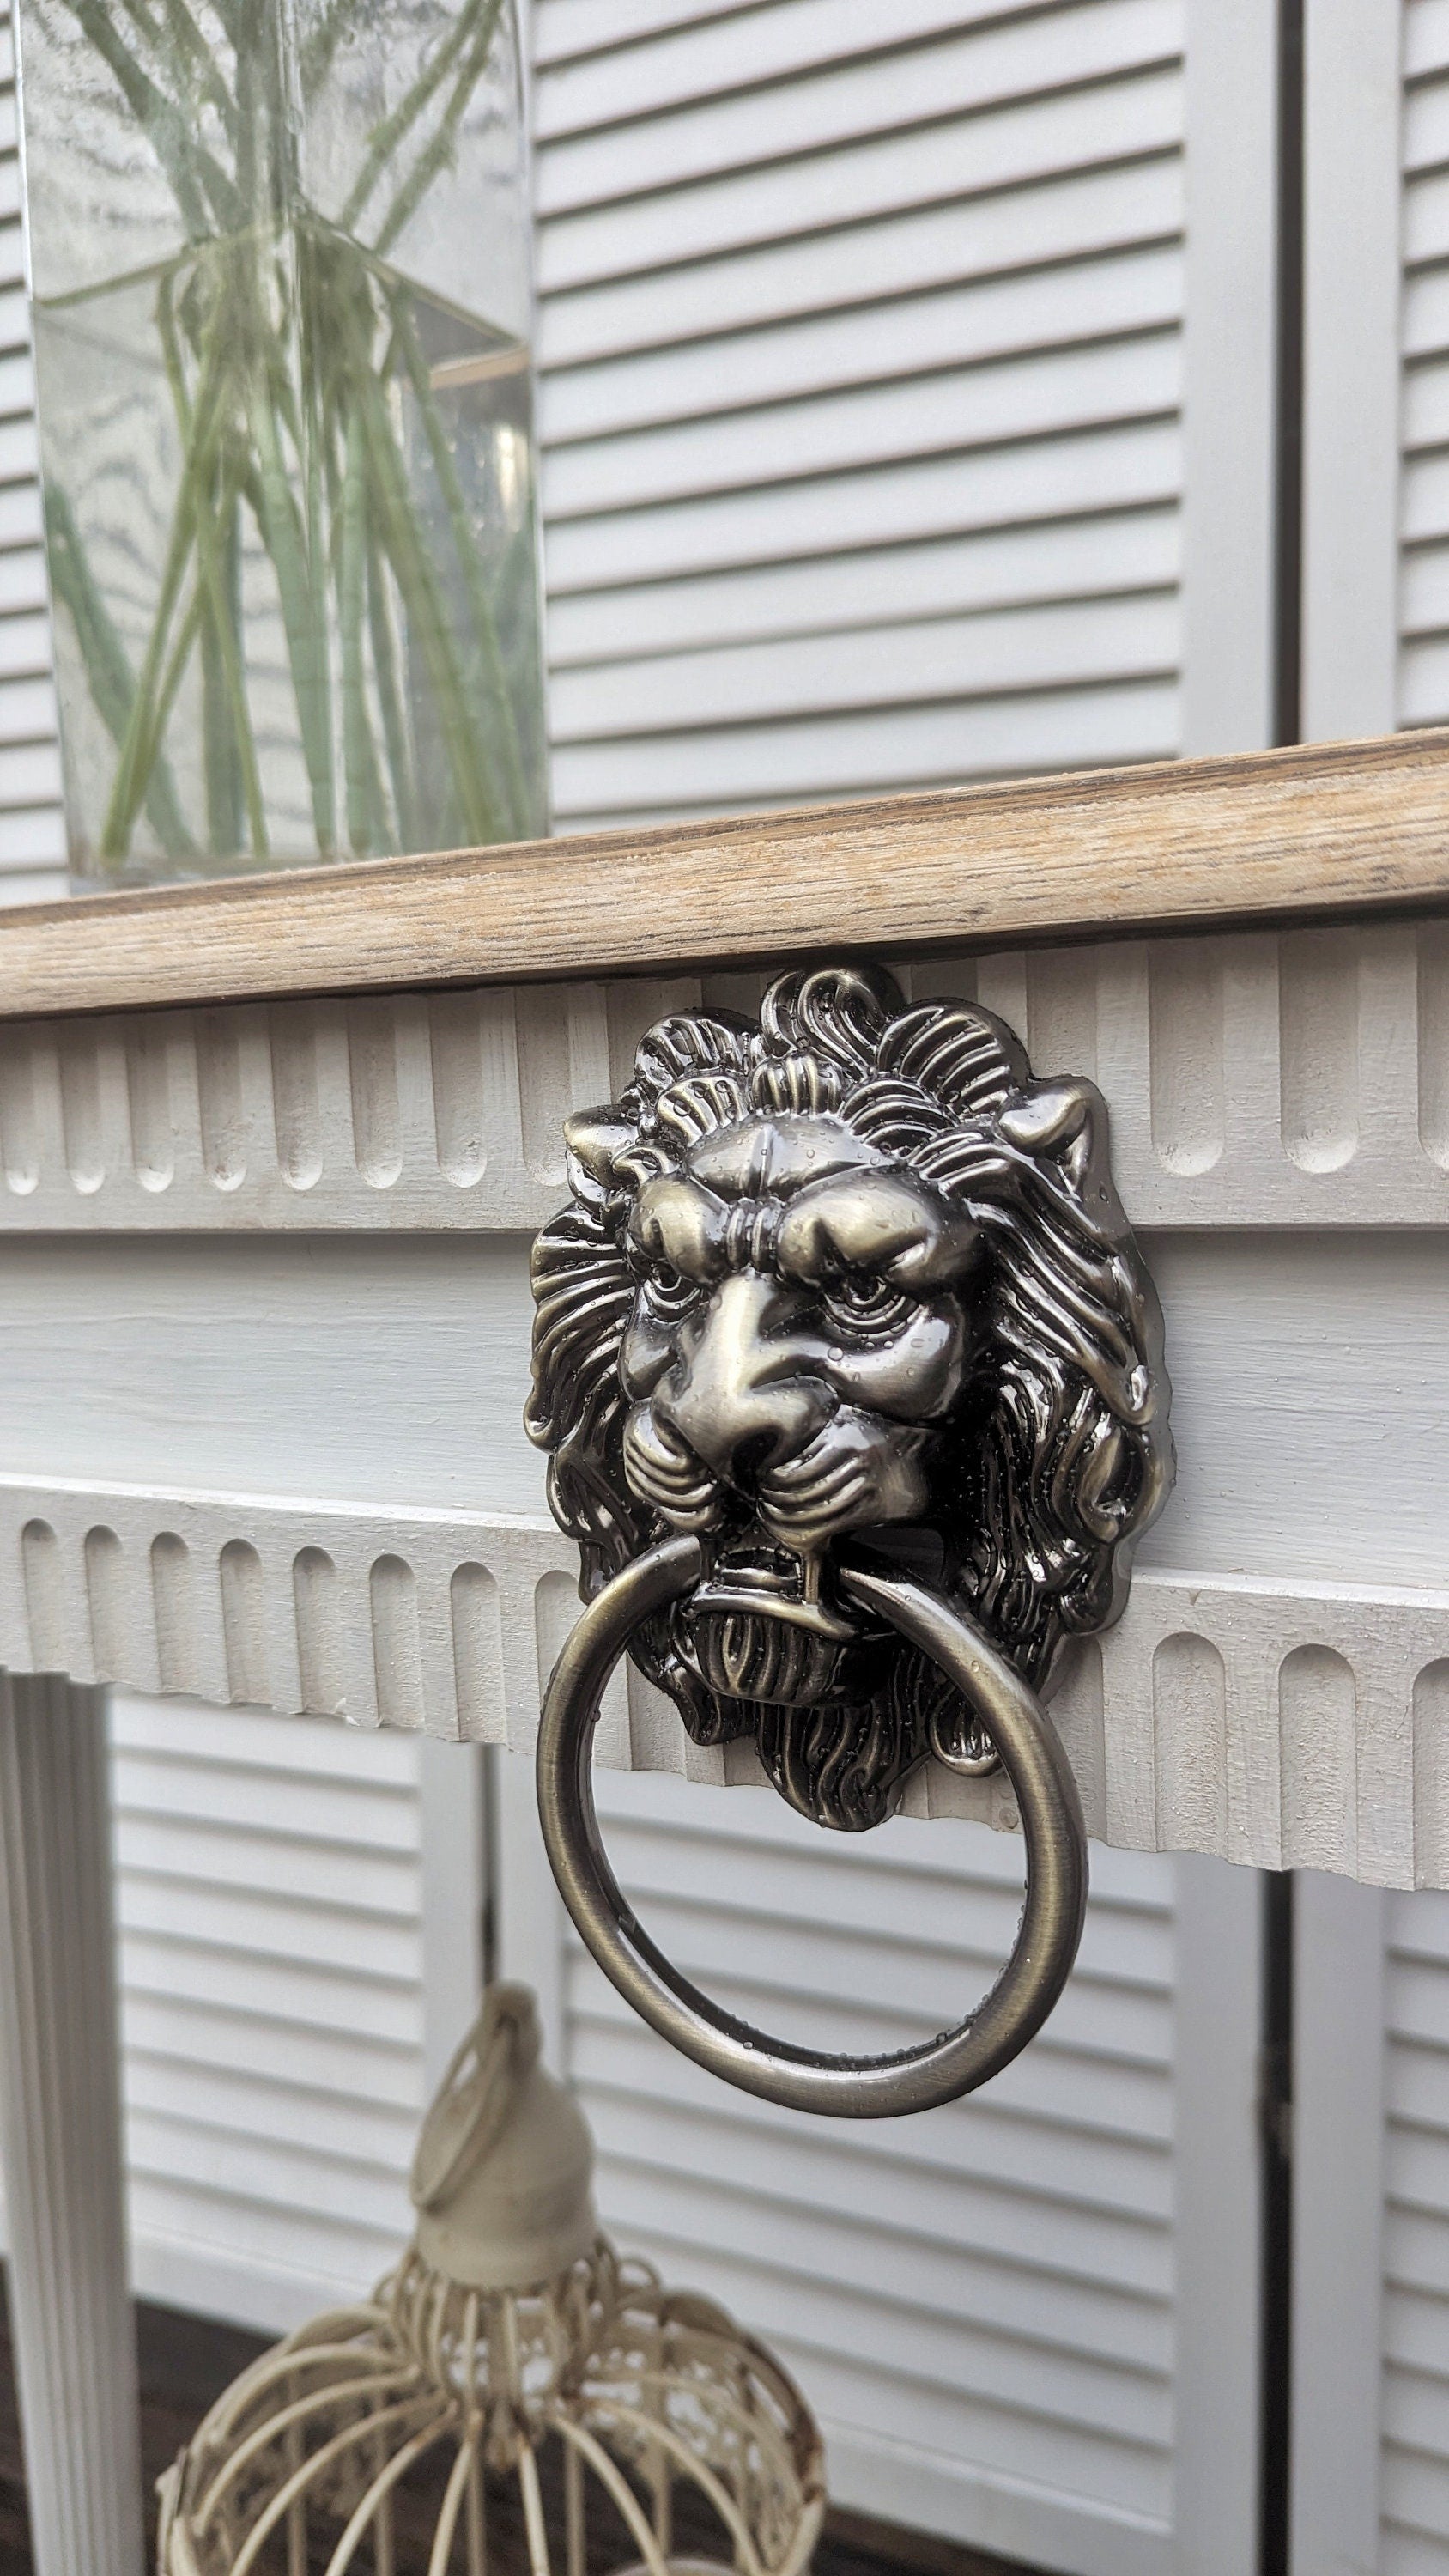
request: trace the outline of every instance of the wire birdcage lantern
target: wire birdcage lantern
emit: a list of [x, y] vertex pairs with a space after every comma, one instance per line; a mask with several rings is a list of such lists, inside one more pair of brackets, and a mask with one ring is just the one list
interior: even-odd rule
[[601, 2524], [636, 2576], [675, 2576], [706, 2563], [748, 2576], [796, 2576], [808, 2563], [825, 2506], [820, 2435], [799, 2391], [776, 2359], [710, 2300], [666, 2288], [648, 2265], [620, 2258], [593, 2219], [590, 2136], [574, 2101], [541, 2067], [534, 2000], [525, 1987], [494, 1986], [424, 2125], [412, 2179], [419, 2224], [406, 2254], [367, 2303], [321, 2315], [260, 2357], [220, 2398], [162, 2482], [159, 2576], [404, 2576], [400, 2548], [425, 2576], [492, 2576], [522, 2555], [532, 2576], [589, 2576], [599, 2568]]

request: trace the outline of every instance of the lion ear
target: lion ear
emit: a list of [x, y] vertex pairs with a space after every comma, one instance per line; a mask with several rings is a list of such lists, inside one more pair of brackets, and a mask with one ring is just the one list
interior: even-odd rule
[[637, 1141], [637, 1129], [610, 1106], [572, 1113], [564, 1119], [564, 1135], [570, 1181], [578, 1197], [594, 1201], [617, 1185], [619, 1160]]
[[1032, 1083], [1000, 1116], [1001, 1131], [1010, 1144], [1037, 1157], [1048, 1156], [1062, 1165], [1079, 1190], [1083, 1187], [1097, 1155], [1102, 1131], [1103, 1104], [1093, 1085], [1080, 1081]]

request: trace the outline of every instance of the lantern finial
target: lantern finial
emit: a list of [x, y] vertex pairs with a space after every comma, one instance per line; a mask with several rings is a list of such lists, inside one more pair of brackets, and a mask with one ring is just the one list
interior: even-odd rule
[[451, 2062], [420, 2134], [412, 2169], [411, 2196], [418, 2215], [415, 2244], [424, 2261], [461, 2287], [491, 2292], [534, 2290], [589, 2252], [598, 2232], [591, 2191], [592, 2141], [572, 2095], [543, 2067], [536, 2005], [531, 1991], [521, 1984], [495, 1984]]

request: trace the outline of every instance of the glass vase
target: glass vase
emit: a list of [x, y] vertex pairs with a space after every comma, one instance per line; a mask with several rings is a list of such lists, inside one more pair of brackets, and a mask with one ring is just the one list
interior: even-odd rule
[[71, 868], [83, 879], [134, 882], [524, 838], [547, 830], [529, 322], [529, 238], [514, 0], [23, 0], [19, 31], [38, 413]]

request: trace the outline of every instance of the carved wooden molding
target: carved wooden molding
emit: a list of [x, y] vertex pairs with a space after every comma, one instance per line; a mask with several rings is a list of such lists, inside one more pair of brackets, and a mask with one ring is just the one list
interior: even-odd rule
[[[614, 1096], [645, 1024], [698, 998], [754, 1003], [758, 982], [729, 976], [509, 988], [19, 1023], [0, 1034], [0, 1229], [8, 1231], [533, 1231], [558, 1205], [562, 1187], [561, 1121], [567, 1110]], [[1124, 1201], [1138, 1227], [1418, 1226], [1449, 1219], [1449, 921], [1427, 918], [1347, 927], [959, 955], [901, 969], [908, 991], [975, 995], [1014, 1025], [1040, 1070], [1091, 1073], [1111, 1102], [1114, 1163]]]
[[1449, 901], [1444, 825], [1449, 733], [1427, 732], [1214, 760], [1167, 762], [784, 813], [570, 837], [508, 848], [389, 860], [15, 908], [0, 918], [0, 1018], [626, 972], [666, 972], [816, 954], [999, 945], [1017, 940], [1191, 929]]
[[[570, 1548], [544, 1519], [370, 1512], [272, 1499], [0, 1480], [0, 1664], [203, 1698], [314, 1712], [531, 1750], [542, 1684], [577, 1608]], [[1089, 1831], [1120, 1848], [1198, 1851], [1258, 1866], [1328, 1868], [1379, 1885], [1449, 1887], [1449, 1592], [1340, 1584], [1310, 1586], [1139, 1567], [1121, 1625], [1084, 1645], [1052, 1704], [1082, 1789]], [[612, 1684], [598, 1738], [602, 1761], [745, 1785], [761, 1776], [744, 1746], [706, 1752], [690, 1746], [674, 1710], [632, 1675]], [[907, 1813], [972, 1815], [1008, 1829], [1017, 1821], [1003, 1780], [968, 1782], [934, 1769], [910, 1782]]]

